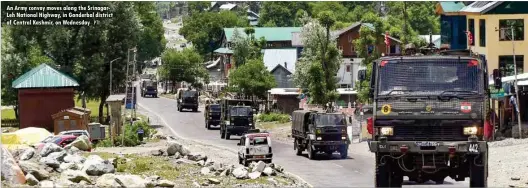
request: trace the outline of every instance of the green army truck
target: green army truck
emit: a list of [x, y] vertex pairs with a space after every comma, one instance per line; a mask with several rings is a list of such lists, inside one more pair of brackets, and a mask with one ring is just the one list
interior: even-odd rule
[[236, 135], [241, 136], [246, 133], [250, 130], [255, 128], [255, 120], [253, 115], [255, 111], [255, 102], [251, 100], [239, 99], [222, 99], [220, 103], [221, 107], [220, 135], [222, 139], [230, 139], [230, 135]]

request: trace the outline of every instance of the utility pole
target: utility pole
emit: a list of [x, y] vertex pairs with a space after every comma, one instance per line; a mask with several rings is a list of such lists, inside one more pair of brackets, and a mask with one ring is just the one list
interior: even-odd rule
[[[517, 72], [517, 68], [515, 50], [515, 39], [514, 26], [512, 25], [508, 28], [504, 28], [496, 29], [496, 31], [509, 30], [511, 31], [512, 52], [513, 54], [514, 74], [514, 80], [515, 96], [516, 102], [515, 109], [517, 113], [517, 120], [519, 132], [519, 139], [523, 138], [522, 137], [522, 130], [521, 117], [519, 109], [519, 98], [518, 87], [517, 80], [518, 82]], [[506, 33], [506, 31], [503, 32]]]

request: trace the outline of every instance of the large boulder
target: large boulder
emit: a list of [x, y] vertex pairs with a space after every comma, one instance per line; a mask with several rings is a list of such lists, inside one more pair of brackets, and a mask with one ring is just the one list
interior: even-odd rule
[[40, 151], [40, 156], [45, 157], [54, 152], [59, 152], [65, 150], [56, 144], [54, 143], [46, 143]]
[[189, 160], [196, 161], [203, 161], [201, 160], [205, 161], [207, 160], [207, 156], [199, 154], [189, 154], [188, 157]]
[[73, 163], [68, 163], [64, 162], [66, 163], [61, 163], [59, 167], [60, 171], [73, 170], [81, 170], [77, 167], [79, 167], [77, 164]]
[[60, 152], [56, 152], [50, 153], [47, 157], [47, 158], [51, 158], [60, 162], [64, 162], [64, 159], [67, 155], [66, 151], [62, 151]]
[[34, 155], [35, 154], [35, 150], [32, 148], [28, 148], [21, 153], [23, 154], [21, 154], [19, 159], [22, 160], [22, 161], [31, 159]]
[[109, 188], [111, 188], [124, 187], [122, 182], [117, 178], [115, 174], [104, 174], [96, 180], [96, 184], [95, 182], [96, 187]]
[[107, 160], [104, 160], [100, 157], [96, 155], [90, 155], [86, 160], [83, 165], [82, 171], [87, 173], [89, 175], [95, 176], [99, 176], [108, 173], [114, 173], [115, 169], [111, 162]]
[[238, 179], [244, 179], [248, 177], [248, 173], [246, 169], [243, 167], [237, 167], [239, 168], [235, 168], [232, 173], [233, 176]]
[[167, 153], [169, 156], [173, 156], [174, 155], [181, 150], [182, 146], [182, 145], [174, 141], [169, 141], [168, 144]]
[[264, 161], [260, 161], [252, 168], [252, 172], [263, 172], [264, 168], [266, 167], [266, 163], [262, 162]]
[[19, 161], [19, 165], [23, 172], [23, 173], [28, 174], [30, 174], [37, 178], [40, 181], [47, 179], [49, 179], [50, 175], [50, 174], [48, 171], [44, 170], [44, 167], [37, 164], [33, 162], [27, 161]]
[[79, 183], [82, 181], [92, 182], [91, 181], [89, 177], [85, 172], [74, 170], [66, 170], [61, 174], [61, 178], [67, 179], [68, 180], [72, 182]]
[[124, 186], [127, 188], [145, 188], [148, 182], [139, 176], [137, 175], [118, 175], [116, 176], [118, 180], [125, 183]]
[[91, 148], [91, 143], [89, 139], [86, 135], [82, 135], [78, 137], [74, 141], [66, 146], [65, 149], [68, 149], [72, 147], [72, 146], [84, 151], [89, 151]]
[[26, 177], [26, 183], [31, 186], [39, 185], [38, 184], [39, 182], [37, 178], [30, 174], [26, 174], [25, 179]]
[[260, 177], [261, 176], [261, 172], [255, 171], [256, 172], [252, 172], [248, 174], [249, 178], [252, 179], [256, 179]]
[[275, 171], [270, 167], [265, 167], [263, 171], [264, 174], [268, 176], [272, 176], [275, 175]]
[[64, 157], [64, 162], [70, 163], [81, 164], [85, 162], [86, 160], [87, 159], [79, 155], [75, 154], [71, 155], [73, 154], [68, 154], [68, 155]]
[[25, 177], [23, 172], [11, 154], [6, 148], [2, 146], [1, 155], [2, 162], [1, 167], [1, 175], [2, 179], [7, 181], [10, 185], [20, 184], [24, 184], [26, 181], [26, 177]]
[[49, 157], [44, 157], [39, 160], [39, 162], [42, 164], [44, 164], [55, 169], [60, 167], [61, 162], [57, 160], [57, 159]]

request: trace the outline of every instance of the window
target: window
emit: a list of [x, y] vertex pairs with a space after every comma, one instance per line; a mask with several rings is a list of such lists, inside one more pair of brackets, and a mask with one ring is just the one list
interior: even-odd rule
[[485, 47], [486, 45], [486, 20], [484, 19], [480, 19], [479, 22], [479, 44], [481, 47]]
[[[512, 76], [514, 75], [514, 71], [513, 56], [499, 56], [499, 69], [504, 77], [507, 76]], [[515, 59], [516, 59], [517, 70], [517, 74], [519, 74], [523, 73], [523, 69], [524, 61], [523, 63], [524, 56], [522, 55], [516, 55]]]
[[513, 26], [514, 33], [513, 31], [513, 33], [515, 42], [516, 41], [523, 41], [524, 39], [524, 19], [507, 19], [503, 20], [499, 20], [499, 28], [500, 26], [499, 39], [501, 41], [512, 40], [512, 31], [509, 29]]
[[474, 19], [468, 19], [468, 27], [469, 33], [470, 31], [473, 36], [473, 40], [470, 45], [469, 43], [468, 45], [474, 46], [475, 41], [474, 37], [475, 33], [474, 31], [475, 27], [474, 23]]
[[391, 45], [390, 48], [390, 54], [395, 54], [396, 52], [396, 45]]
[[251, 139], [250, 144], [251, 145], [268, 145], [267, 138], [265, 137], [253, 137], [255, 138]]
[[452, 23], [450, 21], [446, 20], [443, 19], [441, 25], [441, 43], [444, 44], [450, 44], [452, 39], [452, 26], [451, 28]]
[[351, 67], [349, 66], [351, 65], [346, 65], [346, 72], [350, 72]]

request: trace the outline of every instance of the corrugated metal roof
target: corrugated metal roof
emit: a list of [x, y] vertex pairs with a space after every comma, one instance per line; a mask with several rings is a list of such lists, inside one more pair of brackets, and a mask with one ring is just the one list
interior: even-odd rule
[[503, 2], [497, 1], [476, 1], [460, 10], [460, 12], [475, 13], [484, 13], [501, 4]]
[[264, 55], [263, 59], [264, 63], [268, 70], [268, 71], [272, 71], [274, 69], [279, 65], [283, 66], [284, 68], [284, 65], [285, 61], [287, 65], [286, 69], [292, 73], [296, 72], [295, 71], [295, 64], [297, 60], [297, 50], [295, 49], [265, 49], [264, 51]]
[[231, 10], [237, 6], [238, 5], [234, 4], [228, 3], [229, 4], [224, 4], [219, 7], [220, 9], [225, 10]]
[[[291, 41], [292, 37], [291, 33], [294, 32], [299, 32], [301, 31], [301, 27], [255, 27], [255, 32], [254, 34], [256, 39], [263, 37], [268, 41]], [[224, 33], [228, 42], [231, 42], [234, 34], [235, 28], [224, 28]], [[241, 36], [243, 37], [247, 36], [246, 35], [244, 31], [244, 28], [236, 28]]]
[[219, 48], [214, 51], [215, 53], [226, 54], [232, 54], [233, 52], [233, 51], [227, 48]]
[[67, 87], [74, 87], [79, 86], [78, 82], [72, 78], [64, 74], [44, 63], [24, 74], [12, 82], [12, 86], [16, 89], [27, 88], [46, 88]]
[[448, 1], [444, 2], [439, 2], [439, 3], [442, 8], [443, 12], [447, 13], [452, 12], [457, 12], [463, 9], [465, 6], [463, 2], [451, 1]]

